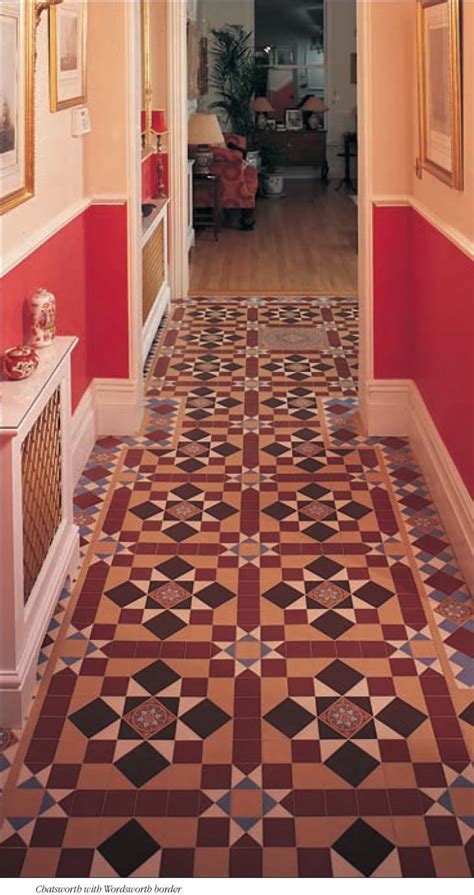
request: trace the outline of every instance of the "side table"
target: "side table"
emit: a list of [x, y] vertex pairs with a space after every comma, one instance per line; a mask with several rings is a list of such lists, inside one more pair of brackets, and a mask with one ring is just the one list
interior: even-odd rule
[[193, 208], [193, 225], [195, 229], [209, 227], [213, 228], [216, 241], [218, 240], [218, 236], [221, 223], [221, 177], [215, 174], [197, 173], [193, 175], [193, 187], [194, 191]]

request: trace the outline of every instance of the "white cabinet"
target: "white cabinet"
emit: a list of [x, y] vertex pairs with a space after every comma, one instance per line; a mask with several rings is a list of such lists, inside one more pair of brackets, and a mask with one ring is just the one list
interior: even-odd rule
[[156, 207], [149, 216], [142, 219], [142, 238], [141, 242], [142, 264], [142, 317], [143, 329], [142, 333], [143, 353], [143, 359], [145, 360], [169, 302], [170, 294], [168, 271], [168, 210], [169, 198], [150, 200]]
[[0, 386], [1, 408], [0, 432], [2, 528], [0, 542], [0, 594], [1, 616], [0, 639], [0, 726], [17, 728], [22, 725], [34, 688], [38, 653], [60, 593], [68, 576], [73, 574], [79, 562], [79, 536], [73, 521], [71, 455], [70, 356], [78, 340], [72, 337], [57, 337], [51, 347], [40, 350], [40, 364], [30, 378], [19, 382], [5, 381]]

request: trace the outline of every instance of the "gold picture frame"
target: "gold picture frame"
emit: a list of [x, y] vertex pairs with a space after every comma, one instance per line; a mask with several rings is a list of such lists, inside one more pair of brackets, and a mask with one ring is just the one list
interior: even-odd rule
[[0, 214], [4, 214], [34, 196], [34, 110], [35, 22], [33, 0], [12, 0], [12, 2], [2, 2], [0, 9], [0, 43], [2, 54], [2, 63], [0, 67], [0, 89], [2, 105], [0, 123]]
[[86, 101], [87, 61], [87, 0], [64, 0], [60, 5], [50, 7], [49, 16], [50, 76], [50, 111], [56, 112], [70, 107], [84, 105]]
[[461, 16], [461, 0], [417, 0], [417, 58], [418, 80], [419, 148], [419, 158], [417, 162], [417, 174], [420, 178], [424, 169], [454, 189], [463, 190], [462, 78]]

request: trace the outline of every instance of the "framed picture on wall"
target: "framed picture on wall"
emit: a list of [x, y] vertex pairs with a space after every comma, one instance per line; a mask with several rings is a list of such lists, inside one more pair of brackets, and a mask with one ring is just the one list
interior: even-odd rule
[[34, 4], [28, 0], [17, 0], [17, 2], [2, 2], [0, 6], [0, 45], [2, 62], [0, 68], [1, 119], [0, 124], [0, 213], [5, 213], [34, 195]]
[[50, 8], [49, 18], [50, 38], [50, 107], [52, 112], [78, 105], [83, 105], [86, 101], [86, 81], [87, 15], [87, 4], [78, 0], [65, 0], [62, 4]]
[[453, 188], [461, 190], [463, 186], [462, 115], [461, 11], [461, 0], [417, 0], [417, 48], [420, 155], [417, 161], [417, 173], [420, 178], [424, 169]]

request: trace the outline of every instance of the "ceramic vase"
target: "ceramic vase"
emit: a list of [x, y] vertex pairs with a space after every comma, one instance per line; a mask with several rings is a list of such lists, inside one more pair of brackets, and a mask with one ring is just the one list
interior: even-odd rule
[[40, 288], [30, 299], [30, 309], [32, 317], [31, 324], [30, 342], [33, 347], [38, 348], [42, 348], [49, 347], [54, 340], [56, 328], [56, 305], [55, 296], [44, 288]]
[[5, 378], [12, 380], [22, 380], [28, 378], [36, 369], [39, 361], [37, 353], [31, 345], [17, 346], [5, 350], [3, 358], [3, 371]]

